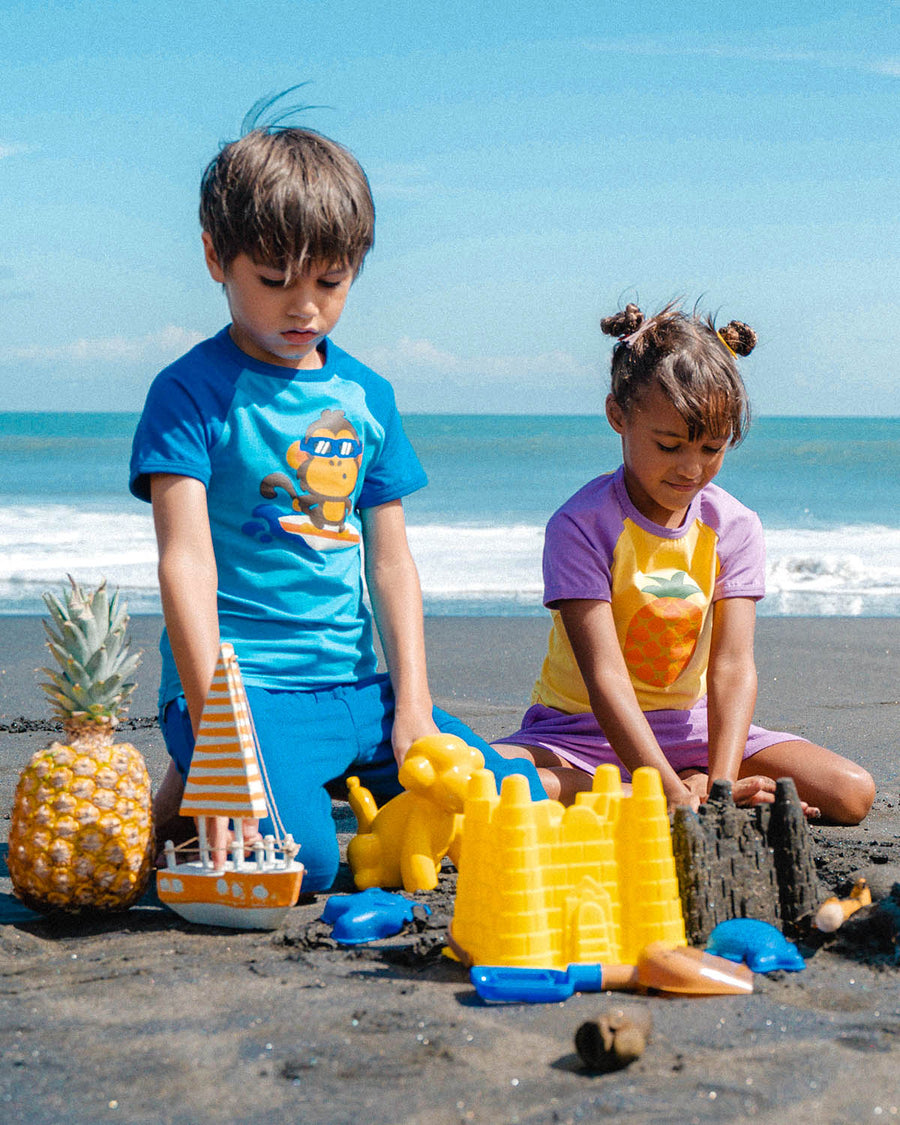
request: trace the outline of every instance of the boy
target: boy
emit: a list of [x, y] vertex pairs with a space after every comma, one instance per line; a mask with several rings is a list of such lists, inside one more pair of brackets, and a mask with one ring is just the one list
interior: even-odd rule
[[[536, 799], [545, 795], [530, 763], [506, 761], [456, 719], [433, 707], [427, 681], [419, 579], [406, 539], [402, 498], [427, 482], [402, 426], [389, 384], [334, 345], [329, 338], [374, 238], [374, 209], [366, 176], [350, 152], [313, 131], [291, 128], [257, 128], [222, 149], [206, 169], [201, 186], [200, 216], [206, 265], [212, 278], [224, 286], [232, 324], [176, 361], [154, 380], [134, 439], [130, 486], [135, 495], [152, 502], [159, 549], [159, 577], [164, 619], [160, 721], [172, 763], [155, 801], [160, 825], [176, 811], [221, 638], [234, 644], [282, 822], [302, 846], [305, 891], [328, 890], [338, 869], [338, 850], [326, 784], [354, 773], [381, 800], [398, 793], [397, 768], [414, 739], [439, 729], [457, 734], [480, 749], [498, 779], [510, 772], [526, 773]], [[389, 673], [378, 675], [369, 614], [363, 602], [361, 554], [364, 545], [365, 577]], [[221, 849], [228, 826], [221, 820], [210, 826], [211, 844]]]

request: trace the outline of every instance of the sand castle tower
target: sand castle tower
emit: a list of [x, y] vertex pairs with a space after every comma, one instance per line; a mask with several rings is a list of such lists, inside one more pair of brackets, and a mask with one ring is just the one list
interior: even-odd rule
[[515, 774], [504, 779], [499, 797], [493, 775], [484, 769], [473, 776], [466, 802], [455, 907], [451, 930], [452, 945], [470, 964], [562, 968], [574, 963], [633, 963], [646, 943], [659, 940], [684, 945], [685, 935], [665, 799], [658, 771], [645, 767], [634, 772], [632, 796], [623, 796], [618, 769], [610, 765], [598, 769], [591, 793], [582, 793], [569, 809], [552, 800], [532, 802], [525, 779]]

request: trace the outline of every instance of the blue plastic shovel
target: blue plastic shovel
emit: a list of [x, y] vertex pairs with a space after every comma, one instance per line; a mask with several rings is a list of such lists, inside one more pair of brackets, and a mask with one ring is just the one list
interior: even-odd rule
[[560, 1002], [577, 992], [649, 988], [667, 992], [702, 995], [721, 994], [749, 994], [753, 991], [752, 974], [748, 967], [691, 947], [673, 947], [657, 942], [647, 946], [639, 956], [637, 965], [570, 964], [565, 970], [511, 966], [474, 966], [469, 977], [481, 999], [493, 1002]]

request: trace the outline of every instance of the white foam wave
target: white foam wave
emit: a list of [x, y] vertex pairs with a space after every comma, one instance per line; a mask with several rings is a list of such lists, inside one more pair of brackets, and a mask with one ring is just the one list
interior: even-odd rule
[[776, 530], [767, 532], [767, 595], [761, 610], [770, 615], [893, 615], [900, 612], [900, 529], [875, 526], [861, 526], [822, 530]]
[[[59, 586], [69, 572], [85, 583], [105, 578], [126, 595], [131, 612], [159, 612], [156, 569], [157, 553], [150, 510], [141, 506], [128, 511], [18, 505], [0, 509], [0, 613], [44, 613], [41, 592]], [[767, 596], [760, 609], [765, 615], [875, 615], [900, 613], [900, 528], [862, 526], [822, 530], [772, 530], [767, 533]], [[541, 613], [543, 526], [520, 523], [494, 526], [414, 524], [409, 527], [410, 542], [419, 570], [428, 613]]]
[[75, 508], [64, 505], [37, 506], [11, 505], [0, 509], [0, 613], [44, 613], [41, 595], [45, 590], [58, 588], [70, 574], [82, 583], [95, 584], [105, 578], [112, 587], [119, 587], [127, 598], [130, 612], [159, 612], [156, 574], [157, 550], [150, 509], [124, 512], [105, 509]]

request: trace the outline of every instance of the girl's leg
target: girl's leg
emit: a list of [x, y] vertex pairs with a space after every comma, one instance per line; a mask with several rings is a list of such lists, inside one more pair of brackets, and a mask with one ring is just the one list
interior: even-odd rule
[[501, 757], [514, 761], [524, 759], [533, 763], [547, 796], [567, 806], [573, 804], [577, 793], [592, 790], [593, 775], [575, 766], [546, 748], [503, 743], [491, 747]]
[[750, 780], [755, 775], [774, 780], [788, 776], [794, 779], [801, 800], [820, 810], [823, 819], [839, 824], [850, 825], [858, 824], [869, 812], [876, 793], [872, 777], [863, 767], [821, 746], [798, 740], [778, 743], [759, 751], [742, 762], [739, 778]]

